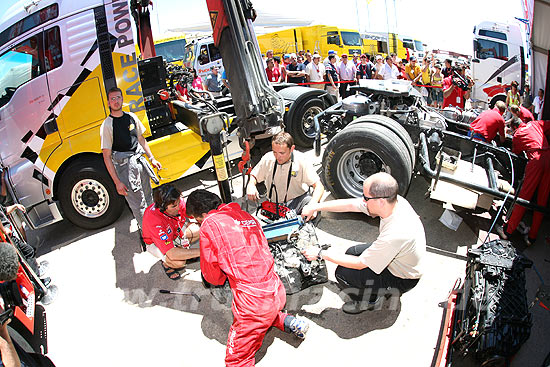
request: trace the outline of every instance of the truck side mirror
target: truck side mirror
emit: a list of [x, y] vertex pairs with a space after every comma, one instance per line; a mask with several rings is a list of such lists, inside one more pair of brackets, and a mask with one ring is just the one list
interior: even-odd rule
[[480, 60], [476, 58], [475, 58], [471, 60], [471, 62], [478, 63], [480, 63]]

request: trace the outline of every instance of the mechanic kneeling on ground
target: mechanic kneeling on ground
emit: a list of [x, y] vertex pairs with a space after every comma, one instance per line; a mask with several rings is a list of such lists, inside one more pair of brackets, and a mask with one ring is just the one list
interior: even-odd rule
[[237, 203], [223, 204], [218, 196], [206, 190], [195, 190], [187, 199], [187, 214], [194, 217], [200, 225], [200, 265], [202, 274], [206, 282], [215, 285], [223, 285], [228, 278], [233, 295], [232, 311], [234, 318], [229, 332], [225, 362], [227, 366], [254, 366], [255, 362], [254, 356], [261, 345], [265, 334], [272, 325], [281, 330], [294, 333], [298, 338], [304, 338], [309, 325], [306, 321], [281, 312], [286, 302], [286, 294], [283, 284], [274, 269], [274, 260], [268, 246], [267, 240], [258, 221], [248, 213], [242, 210]]
[[143, 236], [147, 251], [161, 259], [163, 268], [169, 278], [173, 280], [177, 280], [181, 278], [180, 272], [184, 267], [188, 259], [199, 257], [200, 253], [200, 249], [189, 248], [190, 244], [198, 239], [199, 227], [195, 224], [190, 224], [186, 215], [186, 205], [180, 191], [172, 185], [163, 185], [155, 190], [154, 195], [154, 203], [149, 206], [145, 211], [143, 219]]
[[[256, 201], [260, 198], [256, 184], [265, 181], [268, 194], [268, 200], [286, 205], [289, 209], [294, 209], [297, 214], [301, 214], [302, 208], [308, 203], [318, 203], [324, 192], [324, 188], [310, 160], [302, 153], [295, 150], [294, 140], [288, 132], [281, 132], [272, 138], [272, 151], [265, 154], [260, 161], [253, 169], [250, 176], [250, 181], [247, 187], [247, 195], [249, 200]], [[309, 187], [313, 187], [313, 193], [309, 194]]]
[[314, 215], [316, 211], [345, 212], [362, 212], [373, 217], [380, 217], [379, 237], [372, 243], [352, 246], [343, 254], [335, 250], [319, 250], [315, 248], [306, 248], [303, 252], [307, 259], [311, 261], [320, 258], [338, 264], [335, 275], [338, 282], [352, 300], [343, 305], [343, 312], [354, 314], [376, 307], [382, 296], [390, 295], [397, 290], [402, 294], [416, 286], [422, 274], [420, 264], [426, 250], [426, 241], [423, 224], [417, 214], [405, 198], [398, 195], [398, 184], [392, 176], [386, 173], [376, 173], [365, 180], [363, 186], [363, 198], [342, 199], [307, 205], [302, 212], [302, 216], [307, 217]]

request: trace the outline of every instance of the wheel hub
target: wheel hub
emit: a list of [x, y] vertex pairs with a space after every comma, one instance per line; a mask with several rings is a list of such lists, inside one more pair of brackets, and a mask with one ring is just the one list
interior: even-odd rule
[[82, 200], [85, 205], [89, 207], [93, 207], [97, 205], [100, 201], [100, 197], [99, 196], [95, 191], [88, 189], [82, 193]]
[[356, 158], [358, 161], [357, 166], [362, 176], [367, 177], [378, 172], [384, 171], [383, 168], [383, 163], [379, 157], [375, 154], [371, 152], [367, 152]]
[[86, 179], [78, 182], [74, 185], [71, 194], [71, 199], [74, 209], [81, 215], [90, 218], [95, 218], [104, 214], [107, 210], [109, 206], [109, 196], [106, 188], [98, 181], [91, 179]]
[[305, 135], [311, 138], [316, 136], [315, 135], [314, 117], [321, 112], [323, 112], [321, 108], [317, 106], [313, 106], [309, 108], [308, 108], [304, 114], [302, 120], [302, 129]]
[[337, 169], [338, 173], [337, 174], [341, 181], [340, 182], [345, 191], [352, 197], [361, 197], [363, 191], [362, 190], [364, 180], [371, 175], [380, 172], [386, 172], [391, 174], [390, 168], [382, 160], [378, 155], [371, 151], [363, 149], [353, 149], [344, 153], [338, 163]]

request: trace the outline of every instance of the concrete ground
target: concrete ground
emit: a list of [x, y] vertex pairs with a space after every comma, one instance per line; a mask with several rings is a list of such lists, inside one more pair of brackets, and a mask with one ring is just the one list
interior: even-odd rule
[[[198, 261], [189, 265], [185, 278], [176, 282], [167, 278], [158, 262], [149, 254], [141, 252], [129, 209], [114, 225], [95, 231], [83, 230], [66, 221], [29, 233], [30, 241], [38, 247], [40, 259], [50, 261], [50, 275], [60, 291], [55, 302], [47, 306], [49, 355], [58, 367], [81, 366], [223, 366], [225, 344], [232, 317], [231, 310], [219, 304], [201, 284]], [[425, 260], [425, 273], [417, 287], [405, 294], [396, 302], [385, 302], [381, 309], [348, 316], [340, 310], [344, 301], [333, 283], [335, 266], [328, 264], [330, 282], [309, 288], [287, 298], [287, 311], [307, 318], [311, 325], [306, 339], [301, 341], [274, 328], [268, 333], [256, 358], [258, 366], [302, 365], [313, 366], [368, 364], [382, 366], [430, 366], [441, 323], [442, 311], [438, 304], [445, 300], [456, 279], [464, 276], [466, 262], [462, 256], [467, 248], [482, 241], [490, 224], [487, 218], [468, 215], [455, 233], [438, 221], [444, 208], [424, 197], [428, 186], [424, 178], [416, 178], [407, 197], [420, 216], [425, 227], [429, 249]], [[320, 243], [329, 243], [343, 251], [353, 243], [372, 241], [378, 234], [378, 221], [361, 214], [324, 214], [318, 232]], [[550, 314], [539, 306], [532, 308], [533, 322], [531, 337], [518, 353], [511, 366], [539, 366], [549, 350]], [[538, 271], [546, 282], [550, 282], [550, 247], [546, 238], [550, 233], [548, 221], [544, 221], [538, 243], [524, 251], [534, 261]], [[204, 172], [176, 183], [187, 193], [198, 187], [213, 187], [212, 173]], [[540, 281], [534, 270], [527, 270], [528, 300], [532, 299]], [[194, 291], [202, 297], [200, 304], [193, 297], [160, 294], [159, 289], [178, 291]], [[235, 195], [240, 196], [240, 185], [235, 185]]]

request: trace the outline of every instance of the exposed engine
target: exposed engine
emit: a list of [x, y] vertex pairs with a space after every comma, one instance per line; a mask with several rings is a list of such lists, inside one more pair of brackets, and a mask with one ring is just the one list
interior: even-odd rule
[[408, 124], [424, 128], [436, 128], [444, 131], [447, 127], [447, 123], [445, 117], [431, 109], [427, 108], [424, 99], [416, 89], [412, 88], [410, 82], [398, 80], [361, 80], [360, 86], [351, 88], [355, 93], [325, 111], [319, 120], [321, 132], [327, 135], [329, 139], [346, 126], [358, 118], [367, 115], [383, 115], [394, 119], [402, 124]]
[[516, 353], [524, 342], [529, 338], [531, 326], [531, 315], [529, 311], [526, 295], [525, 280], [525, 269], [531, 267], [532, 262], [516, 251], [509, 241], [495, 240], [484, 244], [477, 249], [469, 250], [465, 282], [463, 290], [461, 310], [457, 314], [453, 335], [453, 349], [456, 355], [463, 357], [471, 353], [477, 360], [487, 365], [507, 360]]
[[268, 239], [270, 250], [274, 258], [275, 264], [275, 270], [280, 277], [284, 285], [287, 294], [292, 294], [313, 285], [323, 283], [328, 280], [328, 276], [325, 261], [321, 260], [308, 261], [301, 252], [304, 248], [315, 247], [322, 248], [319, 244], [314, 225], [310, 223], [303, 223], [300, 217], [288, 220], [284, 220], [262, 227]]

